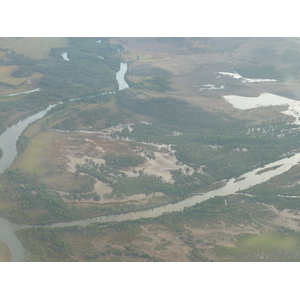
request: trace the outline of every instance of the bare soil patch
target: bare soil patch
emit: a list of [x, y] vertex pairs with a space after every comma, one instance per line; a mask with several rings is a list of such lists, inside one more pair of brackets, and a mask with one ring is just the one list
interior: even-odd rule
[[282, 211], [277, 210], [273, 205], [266, 205], [276, 216], [272, 221], [272, 226], [279, 227], [285, 227], [295, 231], [298, 232], [300, 231], [300, 215], [299, 211], [286, 209]]
[[[87, 180], [83, 177], [90, 177], [85, 175], [75, 176], [77, 164], [82, 165], [91, 160], [98, 165], [105, 164], [104, 156], [109, 153], [120, 154], [134, 154], [146, 157], [146, 162], [135, 168], [135, 173], [132, 168], [119, 170], [129, 176], [139, 176], [138, 171], [142, 170], [144, 174], [152, 175], [160, 177], [165, 181], [172, 183], [172, 177], [170, 171], [181, 169], [185, 175], [187, 166], [182, 164], [177, 161], [172, 150], [166, 145], [146, 145], [123, 140], [116, 139], [104, 138], [98, 134], [72, 133], [67, 133], [51, 131], [39, 134], [33, 138], [30, 144], [12, 166], [12, 168], [18, 167], [28, 172], [40, 174], [39, 180], [46, 184], [53, 189], [62, 193], [70, 191]], [[92, 199], [81, 200], [80, 202], [90, 203], [107, 204], [137, 203], [142, 204], [151, 201], [161, 201], [161, 197], [166, 197], [162, 194], [158, 193], [147, 195], [142, 194], [125, 197], [121, 199], [114, 199], [106, 196], [112, 192], [112, 188], [108, 185], [95, 179], [89, 178], [96, 181], [93, 188], [90, 192], [96, 192], [101, 198], [99, 202]], [[151, 153], [155, 158], [149, 159], [146, 155]], [[189, 175], [194, 171], [189, 167]], [[67, 202], [75, 202], [71, 200]]]

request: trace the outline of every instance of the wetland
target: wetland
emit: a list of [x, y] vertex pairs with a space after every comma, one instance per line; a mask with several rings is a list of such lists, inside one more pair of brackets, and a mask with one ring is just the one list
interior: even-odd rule
[[[16, 104], [25, 103], [25, 110], [14, 115], [15, 124], [2, 131], [0, 147], [3, 151], [0, 185], [0, 211], [5, 230], [0, 238], [10, 249], [13, 261], [198, 261], [225, 260], [278, 260], [280, 251], [284, 251], [286, 259], [298, 260], [295, 248], [280, 248], [275, 254], [269, 249], [260, 249], [256, 246], [257, 255], [240, 250], [230, 252], [226, 247], [239, 249], [246, 239], [257, 245], [254, 237], [262, 231], [276, 232], [271, 239], [281, 239], [281, 235], [290, 235], [297, 239], [298, 205], [297, 201], [299, 149], [297, 100], [294, 82], [289, 83], [294, 94], [291, 99], [274, 68], [259, 68], [252, 81], [241, 80], [238, 84], [230, 75], [213, 79], [217, 69], [211, 68], [211, 78], [202, 77], [202, 68], [184, 71], [190, 59], [197, 59], [199, 65], [206, 54], [190, 54], [184, 58], [168, 49], [170, 56], [156, 56], [151, 48], [155, 43], [144, 40], [143, 47], [133, 39], [127, 44], [121, 39], [95, 39], [70, 39], [70, 48], [51, 49], [49, 57], [59, 66], [53, 74], [47, 73], [30, 88], [42, 87], [37, 93], [20, 94], [11, 92], [11, 87], [7, 87], [11, 100], [1, 99], [2, 107], [8, 107], [2, 126], [13, 124], [13, 118], [5, 119]], [[54, 88], [56, 72], [61, 72], [60, 64], [73, 73], [73, 81], [82, 65], [81, 60], [85, 54], [90, 61], [94, 55], [101, 72], [109, 69], [106, 83], [77, 93], [75, 88], [71, 90], [72, 81], [54, 91], [45, 81], [50, 79]], [[45, 62], [34, 62], [33, 74], [51, 66]], [[249, 78], [253, 68], [237, 68], [240, 78]], [[234, 68], [224, 64], [220, 69], [234, 75]], [[173, 63], [180, 59], [183, 70], [177, 70]], [[67, 49], [70, 61], [61, 56]], [[280, 71], [288, 72], [289, 68], [285, 63]], [[22, 64], [23, 60], [16, 55], [15, 60]], [[245, 42], [235, 44], [238, 50]], [[194, 82], [186, 82], [194, 74]], [[38, 112], [37, 107], [48, 107]], [[277, 189], [265, 187], [273, 184]], [[203, 80], [195, 83], [197, 76]], [[188, 47], [184, 43], [176, 47]], [[171, 45], [162, 43], [166, 49]], [[87, 63], [93, 73], [94, 68]]]

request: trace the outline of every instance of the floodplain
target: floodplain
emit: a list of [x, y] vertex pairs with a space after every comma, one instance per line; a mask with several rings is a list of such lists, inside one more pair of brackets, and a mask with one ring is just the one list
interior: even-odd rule
[[[1, 98], [1, 130], [20, 118], [54, 103], [62, 102], [25, 130], [17, 141], [18, 157], [0, 177], [0, 212], [1, 216], [19, 223], [31, 225], [43, 225], [148, 210], [179, 202], [194, 195], [214, 190], [252, 170], [298, 153], [300, 148], [298, 124], [295, 120], [295, 114], [283, 114], [290, 106], [285, 104], [241, 109], [225, 100], [228, 95], [256, 97], [264, 93], [285, 97], [296, 104], [299, 97], [297, 55], [290, 56], [290, 40], [247, 38], [225, 39], [169, 38], [101, 38], [101, 43], [96, 42], [97, 38], [58, 40], [48, 41], [52, 45], [35, 51], [19, 46], [30, 41], [25, 39], [0, 41], [0, 47], [8, 47], [17, 53], [14, 59], [20, 63], [19, 67], [0, 66], [0, 82], [17, 85], [29, 80], [28, 73], [34, 80], [33, 88], [41, 87], [40, 92]], [[299, 165], [295, 164], [292, 168], [268, 181], [230, 195], [216, 197], [177, 212], [167, 213], [158, 217], [107, 223], [96, 222], [89, 225], [59, 228], [41, 227], [25, 228], [15, 231], [25, 250], [25, 261], [298, 261], [299, 228]], [[126, 62], [128, 67], [125, 77], [129, 87], [111, 94], [99, 94], [117, 88], [116, 75], [121, 63]], [[243, 78], [273, 79], [269, 82], [245, 82], [229, 76], [219, 76], [220, 72], [237, 73]], [[25, 88], [3, 84], [0, 91], [2, 96], [19, 92]], [[24, 67], [24, 58], [18, 54], [45, 61], [31, 62], [31, 67]], [[275, 168], [261, 170], [261, 175], [275, 170]], [[203, 90], [203, 86], [225, 87]], [[1, 59], [7, 60], [6, 54], [1, 50]], [[61, 56], [67, 50], [69, 61]], [[66, 101], [76, 96], [77, 101]], [[298, 45], [300, 41], [292, 39]]]

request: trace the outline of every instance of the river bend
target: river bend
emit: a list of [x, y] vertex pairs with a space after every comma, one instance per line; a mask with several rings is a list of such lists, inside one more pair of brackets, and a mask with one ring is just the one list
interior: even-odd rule
[[[281, 159], [267, 165], [262, 168], [257, 168], [240, 176], [238, 181], [234, 178], [230, 179], [223, 187], [206, 193], [201, 195], [195, 195], [175, 204], [169, 204], [165, 206], [147, 210], [116, 215], [111, 215], [70, 222], [57, 223], [45, 226], [50, 228], [72, 226], [76, 225], [85, 226], [94, 222], [101, 222], [122, 221], [132, 219], [155, 217], [159, 216], [165, 213], [183, 210], [185, 207], [189, 207], [217, 196], [224, 196], [232, 194], [251, 187], [257, 184], [267, 181], [271, 178], [287, 171], [293, 166], [297, 164], [300, 160], [300, 152], [290, 157]], [[16, 141], [23, 131], [27, 128], [29, 124], [42, 118], [52, 107], [57, 106], [54, 104], [36, 114], [21, 121], [7, 129], [0, 137], [0, 144], [3, 151], [3, 156], [0, 162], [0, 174], [4, 172], [6, 168], [12, 164], [17, 154], [16, 145]], [[32, 226], [14, 224], [14, 223], [0, 217], [0, 239], [8, 245], [12, 254], [12, 261], [24, 261], [24, 250], [20, 242], [16, 236], [15, 231], [21, 228], [28, 228]], [[126, 88], [124, 84], [124, 74], [128, 68], [121, 65], [123, 72], [123, 82], [118, 81], [120, 90]], [[120, 78], [120, 73], [117, 77]], [[260, 172], [264, 170], [268, 171]]]
[[[0, 160], [0, 174], [2, 174], [14, 161], [17, 156], [17, 150], [16, 143], [18, 139], [22, 133], [29, 125], [38, 120], [44, 117], [47, 113], [49, 111], [58, 104], [63, 102], [58, 102], [60, 103], [50, 105], [46, 108], [35, 114], [22, 120], [19, 120], [19, 122], [8, 128], [0, 136], [0, 147], [3, 151], [3, 155]], [[18, 225], [4, 218], [0, 218], [0, 240], [6, 243], [10, 249], [12, 256], [12, 261], [24, 261], [24, 250], [21, 243], [18, 239], [15, 234], [15, 230], [27, 227], [24, 225]], [[128, 88], [128, 85], [124, 79], [124, 76], [127, 70], [127, 63], [120, 63], [120, 69], [117, 73], [116, 76], [119, 86], [119, 90], [123, 89]], [[80, 98], [73, 98], [66, 101], [73, 101], [80, 100]], [[109, 93], [111, 94], [116, 92], [114, 91], [101, 93], [104, 94]]]

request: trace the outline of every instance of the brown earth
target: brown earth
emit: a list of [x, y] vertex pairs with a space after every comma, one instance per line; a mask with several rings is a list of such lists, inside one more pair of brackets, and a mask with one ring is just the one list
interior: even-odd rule
[[[282, 227], [293, 229], [299, 232], [299, 223], [300, 219], [299, 214], [295, 214], [287, 211], [280, 212], [272, 206], [263, 205], [265, 212], [263, 219], [256, 217], [255, 219], [250, 212], [252, 218], [251, 222], [233, 223], [227, 220], [225, 215], [217, 221], [212, 219], [211, 221], [202, 223], [190, 223], [180, 224], [184, 226], [184, 232], [179, 233], [166, 226], [149, 224], [141, 225], [136, 233], [110, 233], [108, 236], [99, 238], [89, 238], [89, 247], [98, 252], [106, 251], [108, 249], [117, 249], [124, 250], [125, 245], [131, 248], [155, 258], [159, 261], [176, 262], [184, 262], [191, 261], [191, 252], [197, 251], [210, 261], [218, 261], [223, 259], [216, 255], [215, 248], [218, 245], [229, 247], [235, 247], [235, 242], [241, 234], [247, 233], [254, 234], [260, 234], [267, 231], [272, 231]], [[115, 256], [111, 254], [104, 257], [100, 256], [99, 260], [110, 261], [141, 261], [142, 259], [136, 257], [132, 258], [125, 256]], [[79, 261], [85, 259], [77, 252], [76, 256]], [[77, 238], [76, 244], [82, 243], [81, 239]], [[74, 240], [68, 240], [73, 244]], [[229, 205], [234, 204], [229, 202]]]
[[12, 256], [9, 249], [8, 245], [1, 241], [0, 242], [0, 262], [10, 262], [12, 258]]
[[[250, 119], [256, 123], [267, 122], [273, 119], [281, 121], [291, 122], [291, 118], [279, 113], [280, 108], [276, 108], [270, 112], [260, 110], [261, 116], [258, 115], [258, 111], [254, 110], [250, 110], [243, 112], [235, 109], [221, 97], [225, 95], [258, 96], [262, 93], [268, 92], [298, 100], [300, 96], [299, 81], [294, 78], [289, 78], [283, 82], [249, 83], [242, 83], [235, 79], [229, 77], [223, 76], [217, 79], [217, 72], [233, 72], [235, 67], [239, 65], [256, 64], [261, 60], [265, 63], [276, 64], [278, 59], [277, 56], [283, 54], [284, 50], [291, 46], [289, 43], [300, 43], [299, 39], [288, 41], [273, 39], [267, 39], [255, 38], [232, 42], [240, 45], [232, 52], [210, 52], [193, 54], [190, 50], [191, 45], [200, 48], [205, 48], [210, 49], [208, 44], [190, 39], [183, 42], [175, 43], [162, 42], [155, 38], [113, 38], [109, 40], [113, 43], [122, 44], [125, 49], [122, 53], [123, 59], [128, 62], [128, 73], [129, 79], [135, 82], [142, 81], [145, 76], [129, 75], [137, 69], [142, 69], [149, 72], [152, 68], [159, 68], [171, 72], [172, 74], [171, 78], [173, 90], [162, 93], [154, 91], [142, 90], [140, 91], [147, 95], [156, 97], [169, 95], [180, 98], [203, 107], [213, 112], [224, 111], [230, 113], [235, 113], [235, 117], [242, 119]], [[199, 92], [199, 88], [206, 84], [212, 84], [218, 86], [224, 85], [225, 89]], [[272, 50], [266, 47], [271, 43], [273, 46]], [[271, 56], [268, 51], [272, 52]], [[260, 57], [259, 53], [263, 53]]]

